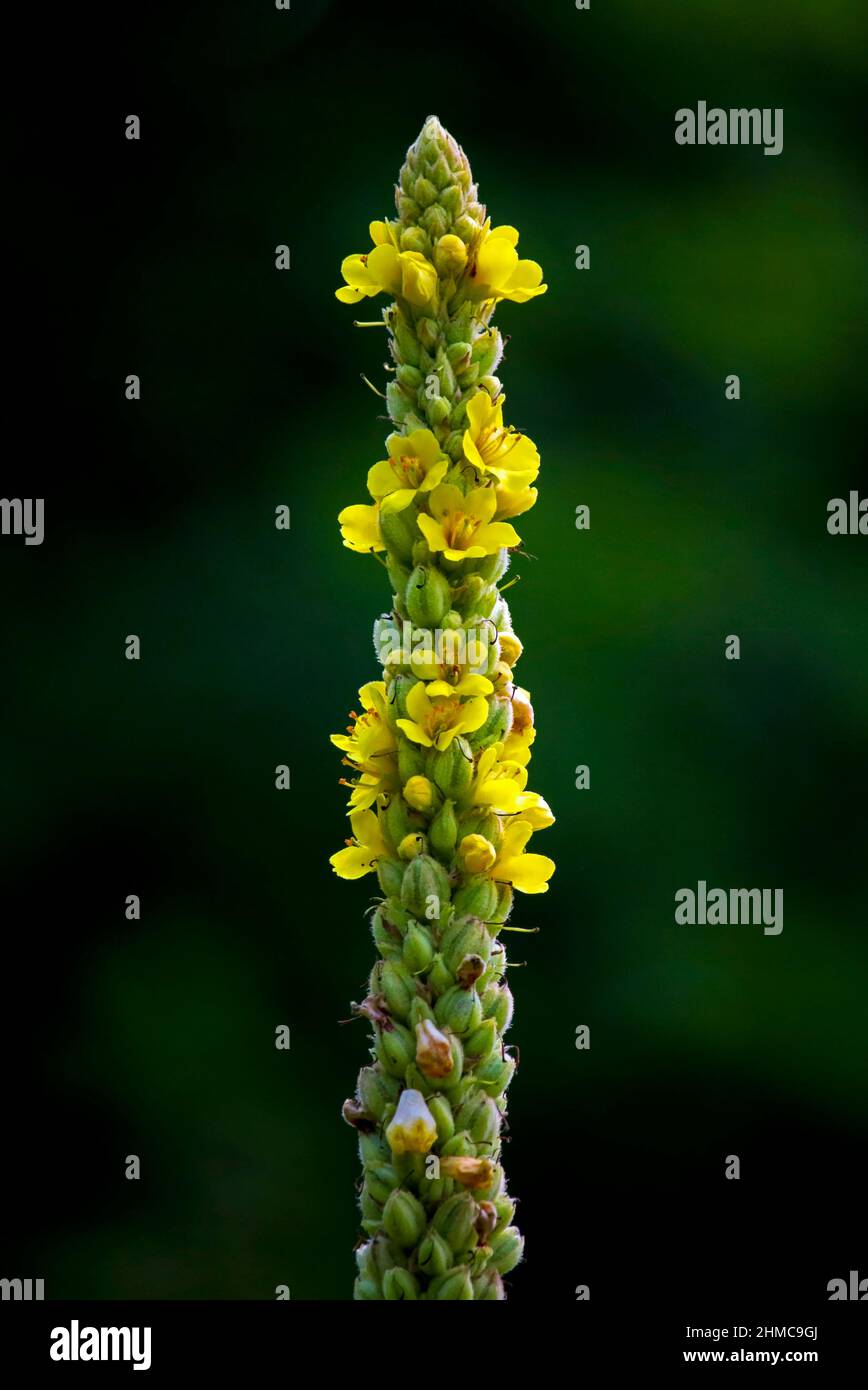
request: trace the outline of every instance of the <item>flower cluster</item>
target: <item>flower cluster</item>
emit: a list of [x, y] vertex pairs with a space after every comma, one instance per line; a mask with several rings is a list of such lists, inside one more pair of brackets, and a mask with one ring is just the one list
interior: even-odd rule
[[[513, 1014], [501, 931], [511, 911], [514, 892], [545, 893], [555, 864], [528, 848], [532, 836], [555, 820], [544, 799], [526, 785], [535, 729], [530, 694], [515, 683], [513, 669], [522, 651], [500, 583], [521, 540], [513, 521], [533, 507], [541, 458], [531, 438], [504, 422], [505, 398], [497, 375], [504, 344], [491, 316], [500, 299], [523, 303], [545, 292], [540, 265], [519, 258], [515, 228], [489, 225], [463, 152], [433, 116], [407, 154], [396, 193], [397, 218], [370, 224], [371, 250], [344, 259], [338, 299], [351, 305], [382, 293], [390, 299], [382, 314], [394, 365], [386, 396], [394, 431], [366, 476], [370, 501], [347, 507], [338, 517], [345, 546], [380, 557], [392, 586], [392, 608], [374, 627], [393, 624], [411, 632], [415, 657], [392, 653], [381, 679], [364, 685], [346, 733], [332, 736], [348, 770], [350, 839], [330, 860], [337, 875], [352, 879], [375, 873], [382, 893], [371, 918], [378, 955], [365, 1000], [353, 1006], [373, 1027], [372, 1064], [364, 1068], [343, 1116], [357, 1129], [363, 1176], [356, 1298], [362, 1299], [502, 1299], [503, 1278], [521, 1259], [522, 1243], [500, 1160], [500, 1131], [515, 1062], [502, 1038]], [[428, 633], [485, 633], [482, 659], [475, 639], [472, 670], [463, 644], [428, 650]]]

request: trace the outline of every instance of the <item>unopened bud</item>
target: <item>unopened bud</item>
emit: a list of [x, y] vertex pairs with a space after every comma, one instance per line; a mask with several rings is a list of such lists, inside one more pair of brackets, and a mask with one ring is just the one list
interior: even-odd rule
[[458, 857], [459, 863], [464, 872], [471, 874], [481, 874], [493, 866], [497, 857], [495, 848], [486, 838], [480, 835], [473, 834], [464, 836], [458, 847]]
[[459, 1193], [443, 1202], [435, 1214], [432, 1223], [433, 1229], [444, 1238], [454, 1252], [459, 1253], [473, 1248], [477, 1241], [474, 1225], [478, 1206], [469, 1193]]
[[420, 1291], [418, 1282], [406, 1268], [396, 1267], [388, 1270], [383, 1277], [382, 1284], [383, 1296], [386, 1301], [399, 1301], [418, 1300]]
[[426, 777], [419, 775], [415, 775], [410, 777], [404, 786], [403, 793], [405, 801], [416, 811], [424, 813], [429, 813], [440, 799], [439, 794], [433, 783]]
[[434, 259], [438, 271], [442, 277], [456, 277], [461, 274], [467, 263], [467, 248], [465, 243], [458, 237], [453, 234], [448, 234], [441, 237], [437, 243], [435, 250]]
[[453, 1070], [453, 1061], [449, 1039], [431, 1022], [424, 1020], [416, 1025], [416, 1063], [425, 1076], [432, 1080], [444, 1078]]
[[455, 985], [438, 1000], [435, 1009], [435, 1015], [439, 1023], [445, 1028], [461, 1036], [474, 1031], [482, 1021], [482, 1003], [475, 990], [463, 988], [459, 985]]
[[451, 860], [457, 839], [458, 828], [454, 810], [454, 802], [450, 799], [446, 799], [431, 824], [428, 833], [429, 846], [434, 853], [445, 861]]
[[427, 847], [426, 836], [420, 832], [411, 832], [404, 836], [398, 846], [398, 852], [401, 859], [408, 861], [420, 854], [424, 853]]
[[506, 1297], [501, 1277], [497, 1270], [491, 1268], [487, 1268], [473, 1279], [474, 1301], [503, 1301]]
[[435, 1232], [426, 1236], [419, 1246], [418, 1251], [418, 1264], [423, 1273], [431, 1279], [441, 1276], [451, 1267], [453, 1257], [451, 1249], [443, 1237]]
[[491, 1266], [502, 1274], [507, 1274], [516, 1267], [522, 1258], [524, 1242], [517, 1228], [509, 1227], [494, 1236], [491, 1243], [492, 1254], [491, 1259]]
[[428, 1297], [438, 1301], [472, 1301], [474, 1296], [469, 1267], [463, 1266], [447, 1273], [440, 1279], [433, 1281], [430, 1287]]
[[408, 1249], [415, 1245], [425, 1228], [426, 1223], [425, 1212], [417, 1198], [403, 1187], [392, 1192], [384, 1206], [382, 1214], [383, 1225], [388, 1235], [403, 1249]]
[[402, 1092], [394, 1117], [386, 1129], [386, 1136], [393, 1153], [400, 1155], [406, 1153], [427, 1154], [437, 1137], [437, 1126], [423, 1096], [418, 1090], [406, 1089]]
[[434, 949], [430, 933], [414, 921], [408, 928], [403, 944], [402, 959], [410, 974], [417, 974], [427, 969], [433, 959]]

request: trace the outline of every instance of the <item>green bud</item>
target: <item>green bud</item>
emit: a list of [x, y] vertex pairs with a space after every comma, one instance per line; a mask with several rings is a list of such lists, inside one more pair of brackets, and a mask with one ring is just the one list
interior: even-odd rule
[[476, 1146], [466, 1131], [460, 1131], [444, 1144], [441, 1152], [443, 1157], [476, 1157]]
[[487, 584], [496, 584], [508, 570], [510, 561], [507, 549], [502, 549], [479, 561], [476, 572]]
[[408, 363], [401, 365], [396, 372], [396, 379], [400, 385], [404, 387], [407, 391], [416, 391], [424, 383], [424, 377], [418, 368]]
[[449, 901], [450, 894], [448, 877], [444, 868], [438, 861], [426, 854], [421, 854], [409, 862], [405, 868], [401, 891], [401, 902], [417, 919], [432, 921]]
[[400, 1023], [396, 1023], [390, 1031], [377, 1028], [377, 1037], [375, 1047], [377, 1057], [384, 1069], [393, 1077], [403, 1079], [407, 1066], [415, 1059], [415, 1035]]
[[415, 1030], [417, 1024], [425, 1020], [434, 1022], [434, 1012], [432, 1007], [422, 995], [417, 993], [411, 1005], [409, 1020], [409, 1025]]
[[523, 1255], [524, 1241], [517, 1228], [509, 1227], [493, 1236], [491, 1243], [492, 1252], [490, 1266], [501, 1274], [508, 1274], [517, 1266]]
[[454, 1119], [451, 1106], [447, 1098], [442, 1095], [435, 1095], [427, 1100], [429, 1110], [434, 1118], [438, 1133], [438, 1144], [448, 1143], [454, 1135]]
[[385, 998], [388, 1009], [393, 1016], [404, 1020], [408, 1018], [412, 1002], [416, 995], [416, 985], [410, 972], [404, 962], [383, 961], [379, 968], [379, 989]]
[[394, 1167], [390, 1164], [383, 1164], [366, 1170], [365, 1181], [372, 1196], [381, 1203], [385, 1203], [390, 1195], [399, 1185], [399, 1179]]
[[405, 1268], [392, 1268], [384, 1275], [382, 1283], [383, 1296], [386, 1301], [395, 1301], [418, 1300], [420, 1292], [418, 1282]]
[[451, 1267], [453, 1257], [451, 1249], [442, 1236], [435, 1232], [426, 1236], [419, 1246], [418, 1251], [418, 1266], [427, 1277], [432, 1279], [442, 1275]]
[[477, 954], [487, 961], [491, 950], [491, 937], [483, 922], [476, 916], [456, 916], [451, 923], [442, 934], [440, 945], [445, 964], [452, 974], [456, 975], [462, 961], [468, 954]]
[[358, 1078], [358, 1096], [366, 1111], [377, 1120], [381, 1121], [387, 1107], [396, 1102], [401, 1088], [399, 1079], [387, 1074], [379, 1064], [362, 1068]]
[[497, 1025], [493, 1018], [486, 1018], [464, 1041], [465, 1053], [468, 1059], [475, 1059], [475, 1077], [480, 1081], [480, 1064], [490, 1058], [498, 1039]]
[[430, 350], [436, 347], [440, 338], [440, 331], [439, 326], [435, 320], [426, 317], [421, 319], [417, 323], [417, 332], [420, 343], [426, 348]]
[[377, 865], [377, 878], [383, 892], [388, 898], [401, 893], [405, 869], [403, 863], [383, 858], [380, 858]]
[[476, 1203], [469, 1193], [460, 1193], [448, 1199], [439, 1207], [432, 1220], [432, 1229], [443, 1237], [453, 1252], [458, 1253], [472, 1249], [478, 1241], [474, 1227], [476, 1216]]
[[497, 891], [493, 881], [485, 874], [469, 877], [465, 883], [456, 893], [453, 900], [456, 915], [477, 917], [483, 922], [488, 920], [497, 903]]
[[478, 574], [471, 573], [465, 577], [461, 585], [453, 594], [453, 603], [457, 611], [466, 619], [473, 614], [478, 611], [477, 605], [482, 596], [487, 590], [487, 586]]
[[405, 785], [411, 778], [423, 775], [425, 764], [425, 755], [423, 750], [405, 737], [402, 733], [398, 733], [398, 769], [401, 782]]
[[445, 797], [455, 800], [460, 800], [470, 787], [474, 773], [473, 755], [467, 740], [460, 736], [454, 739], [446, 750], [432, 750], [428, 758], [428, 775], [437, 785]]
[[402, 311], [395, 306], [393, 310], [390, 325], [402, 361], [418, 367], [420, 360], [420, 349], [414, 330]]
[[453, 223], [463, 213], [464, 200], [461, 188], [455, 184], [451, 184], [440, 192], [439, 203]]
[[470, 1275], [470, 1271], [465, 1265], [450, 1271], [440, 1278], [433, 1281], [429, 1289], [429, 1298], [439, 1301], [472, 1301], [474, 1297], [473, 1288]]
[[498, 899], [497, 905], [489, 920], [494, 923], [499, 924], [506, 922], [511, 912], [513, 901], [513, 890], [511, 884], [497, 883]]
[[484, 1008], [486, 1016], [494, 1018], [501, 1036], [508, 1028], [512, 1020], [513, 1012], [513, 997], [507, 985], [493, 985], [486, 988]]
[[390, 797], [388, 806], [381, 814], [381, 823], [384, 827], [389, 840], [397, 848], [405, 837], [417, 828], [412, 822], [410, 810], [400, 794], [395, 793]]
[[435, 1016], [439, 1025], [461, 1036], [473, 1031], [478, 1027], [482, 1019], [482, 1008], [481, 1001], [475, 990], [455, 985], [438, 1000], [435, 1009]]
[[[412, 559], [412, 549], [417, 536], [414, 507], [410, 506], [399, 511], [380, 512], [380, 533], [389, 551], [400, 561], [407, 563]], [[400, 393], [400, 389], [391, 382], [389, 389], [393, 388]]]
[[510, 1225], [515, 1215], [516, 1207], [516, 1202], [505, 1193], [503, 1193], [492, 1200], [497, 1214], [497, 1230], [501, 1230]]
[[400, 425], [406, 421], [409, 414], [413, 411], [415, 403], [415, 397], [396, 380], [390, 380], [386, 386], [386, 398], [389, 416], [395, 424]]
[[484, 724], [476, 731], [468, 737], [468, 743], [473, 751], [487, 747], [506, 738], [512, 725], [512, 708], [509, 699], [494, 697], [489, 700], [489, 714]]
[[[474, 1074], [476, 1081], [485, 1088], [488, 1093], [495, 1097], [503, 1094], [511, 1082], [515, 1069], [515, 1061], [511, 1058], [501, 1058], [498, 1054], [489, 1057], [476, 1067]], [[494, 1028], [494, 1019], [489, 1019], [483, 1027], [490, 1023]], [[468, 1055], [470, 1050], [468, 1046]]]
[[450, 799], [446, 799], [432, 822], [428, 832], [428, 842], [433, 853], [446, 862], [450, 862], [454, 852], [457, 839], [458, 827], [454, 810], [454, 802]]
[[450, 225], [450, 219], [446, 211], [437, 203], [425, 209], [420, 221], [431, 238], [432, 242], [436, 242], [448, 232]]
[[403, 1187], [392, 1192], [384, 1205], [382, 1218], [384, 1228], [392, 1240], [403, 1249], [409, 1249], [417, 1243], [425, 1228], [426, 1222], [424, 1209], [416, 1197]]
[[408, 928], [407, 933], [404, 939], [402, 957], [407, 970], [412, 974], [417, 974], [427, 969], [433, 960], [434, 950], [432, 939], [430, 933], [414, 921]]
[[460, 371], [468, 364], [471, 353], [471, 344], [461, 341], [455, 341], [450, 343], [447, 349], [447, 358], [454, 370]]
[[477, 1108], [474, 1119], [469, 1128], [470, 1134], [475, 1143], [479, 1144], [495, 1142], [500, 1132], [500, 1112], [495, 1102], [491, 1097], [486, 1095], [483, 1099], [483, 1103]]
[[379, 1285], [369, 1278], [358, 1277], [354, 1283], [354, 1291], [353, 1295], [355, 1301], [383, 1301], [383, 1295]]
[[386, 1140], [380, 1134], [372, 1132], [370, 1133], [360, 1133], [358, 1141], [359, 1155], [362, 1165], [366, 1167], [391, 1162], [392, 1155], [391, 1150]]
[[422, 208], [426, 208], [435, 202], [438, 196], [438, 189], [427, 178], [421, 177], [416, 180], [412, 193], [415, 200]]
[[412, 622], [426, 628], [437, 627], [451, 606], [451, 588], [446, 577], [436, 565], [418, 565], [411, 573], [405, 592], [405, 602], [408, 614]]
[[418, 226], [404, 228], [400, 236], [401, 250], [406, 251], [413, 251], [428, 256], [431, 249], [431, 241], [424, 229]]
[[455, 984], [454, 976], [447, 970], [441, 953], [437, 953], [434, 957], [428, 976], [428, 983], [435, 994], [442, 995]]
[[473, 1289], [475, 1301], [503, 1301], [506, 1297], [501, 1277], [497, 1270], [488, 1267], [473, 1279]]
[[390, 702], [397, 716], [407, 717], [406, 699], [410, 692], [418, 682], [415, 676], [401, 673], [394, 676], [389, 683], [388, 694]]
[[399, 930], [384, 919], [382, 913], [378, 910], [373, 916], [371, 924], [372, 935], [378, 950], [384, 959], [396, 959], [400, 957], [402, 948], [402, 939]]
[[480, 806], [474, 806], [463, 812], [459, 819], [458, 825], [460, 836], [471, 835], [480, 835], [489, 841], [498, 851], [502, 843], [502, 830], [498, 816], [487, 808]]

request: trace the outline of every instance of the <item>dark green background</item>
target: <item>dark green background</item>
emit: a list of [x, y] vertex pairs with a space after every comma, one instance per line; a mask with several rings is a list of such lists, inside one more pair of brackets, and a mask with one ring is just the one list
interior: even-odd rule
[[[511, 937], [521, 1066], [511, 1092], [506, 1162], [527, 1237], [527, 1262], [510, 1280], [514, 1297], [570, 1299], [581, 1281], [603, 1300], [694, 1285], [790, 1290], [810, 1306], [865, 1253], [859, 1212], [867, 1151], [865, 790], [867, 761], [866, 539], [826, 534], [826, 501], [868, 484], [864, 465], [864, 199], [856, 164], [866, 71], [862, 7], [839, 0], [594, 1], [397, 7], [294, 0], [289, 15], [251, 2], [72, 12], [51, 36], [64, 72], [51, 98], [21, 109], [35, 138], [24, 170], [31, 227], [15, 269], [34, 294], [57, 284], [15, 343], [27, 448], [6, 463], [4, 493], [46, 496], [47, 540], [40, 550], [3, 538], [4, 860], [9, 1012], [4, 1273], [45, 1278], [48, 1297], [268, 1298], [285, 1282], [295, 1298], [348, 1298], [353, 1274], [355, 1145], [338, 1112], [367, 1053], [363, 1023], [342, 1025], [374, 959], [362, 916], [377, 885], [338, 883], [326, 862], [346, 834], [340, 761], [328, 742], [375, 668], [370, 625], [389, 599], [383, 570], [340, 547], [336, 512], [359, 500], [388, 428], [358, 374], [383, 382], [384, 340], [333, 299], [342, 255], [366, 248], [368, 220], [387, 216], [402, 155], [430, 111], [464, 144], [492, 218], [519, 226], [522, 252], [542, 261], [551, 290], [529, 306], [501, 305], [509, 415], [542, 449], [541, 500], [520, 526], [529, 551], [511, 597], [539, 727], [531, 778], [559, 819], [535, 844], [560, 864], [547, 897], [521, 899], [514, 920], [542, 933]], [[698, 102], [784, 108], [784, 152], [675, 146], [674, 111]], [[785, 929], [675, 927], [673, 893], [703, 878], [713, 885], [783, 888]], [[143, 401], [124, 402], [126, 373], [142, 375]], [[124, 896], [142, 894], [143, 921], [124, 921]], [[128, 112], [142, 116], [141, 144], [122, 139]], [[123, 660], [126, 634], [142, 636], [142, 663]], [[291, 765], [292, 792], [273, 790], [275, 764]], [[275, 244], [291, 245], [292, 271], [273, 270]], [[142, 1181], [124, 1181], [126, 1154], [142, 1156]], [[271, 524], [278, 503], [293, 509], [289, 535]], [[742, 1182], [723, 1181], [729, 1153], [741, 1155]], [[741, 375], [742, 400], [724, 400], [724, 377]], [[574, 790], [576, 764], [591, 765], [591, 791]], [[741, 662], [723, 659], [727, 634], [741, 636]], [[275, 1025], [292, 1031], [290, 1054], [274, 1051]], [[591, 270], [574, 269], [576, 244], [591, 246]], [[577, 504], [591, 507], [591, 531], [574, 529]], [[591, 1025], [591, 1052], [573, 1046], [580, 1023]]]

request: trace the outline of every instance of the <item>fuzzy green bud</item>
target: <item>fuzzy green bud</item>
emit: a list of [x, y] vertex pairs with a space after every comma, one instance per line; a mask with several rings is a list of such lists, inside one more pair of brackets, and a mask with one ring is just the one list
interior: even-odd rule
[[485, 1063], [487, 1059], [491, 1057], [498, 1039], [497, 1025], [493, 1018], [486, 1018], [465, 1040], [465, 1053], [469, 1061], [473, 1061], [476, 1068], [474, 1074], [480, 1080], [480, 1064]]
[[385, 1071], [392, 1076], [401, 1079], [404, 1075], [407, 1067], [415, 1058], [415, 1036], [401, 1024], [395, 1023], [391, 1029], [377, 1029], [377, 1037], [375, 1047], [377, 1057]]
[[474, 773], [474, 764], [473, 755], [467, 740], [460, 736], [453, 740], [447, 749], [433, 751], [428, 757], [428, 774], [446, 797], [455, 801], [460, 800], [469, 789]]
[[399, 1188], [391, 1193], [383, 1208], [382, 1219], [384, 1228], [392, 1240], [403, 1249], [408, 1249], [416, 1244], [425, 1228], [426, 1222], [424, 1209], [416, 1197], [405, 1188]]
[[482, 1020], [482, 1008], [481, 1001], [475, 990], [463, 988], [459, 985], [455, 985], [438, 1000], [435, 1009], [435, 1017], [441, 1026], [463, 1037], [477, 1028]]
[[405, 606], [411, 621], [421, 627], [428, 628], [438, 627], [451, 606], [451, 589], [447, 578], [437, 566], [419, 564], [413, 569], [405, 591]]
[[451, 1106], [447, 1098], [441, 1094], [428, 1098], [428, 1108], [434, 1119], [437, 1128], [438, 1144], [446, 1144], [453, 1136], [455, 1131], [454, 1119]]
[[379, 978], [379, 989], [386, 1001], [387, 1006], [392, 1016], [404, 1020], [408, 1018], [412, 1002], [416, 993], [415, 981], [404, 962], [384, 961], [374, 970]]
[[440, 863], [427, 854], [421, 854], [409, 862], [405, 870], [401, 888], [401, 900], [404, 907], [418, 919], [432, 921], [438, 916], [450, 898], [448, 874]]
[[459, 1253], [472, 1249], [477, 1241], [475, 1226], [477, 1206], [473, 1197], [467, 1193], [459, 1193], [441, 1204], [432, 1220], [432, 1229], [443, 1237], [453, 1252]]
[[410, 1273], [407, 1269], [396, 1267], [386, 1271], [382, 1281], [383, 1298], [387, 1301], [397, 1301], [418, 1300], [420, 1292], [418, 1281]]
[[414, 921], [409, 927], [403, 941], [402, 959], [408, 971], [414, 975], [426, 970], [431, 963], [434, 953], [433, 943], [430, 933]]
[[484, 874], [470, 878], [455, 895], [453, 901], [456, 914], [475, 916], [484, 921], [488, 921], [497, 903], [497, 890], [492, 880]]
[[398, 1080], [384, 1071], [378, 1064], [361, 1069], [358, 1080], [358, 1096], [365, 1110], [377, 1120], [381, 1120], [388, 1106], [396, 1102], [401, 1087]]
[[442, 1236], [433, 1231], [426, 1236], [419, 1246], [418, 1251], [418, 1266], [427, 1277], [433, 1279], [444, 1274], [452, 1265], [453, 1255], [449, 1246]]
[[446, 799], [429, 827], [428, 840], [429, 846], [433, 853], [446, 862], [450, 862], [457, 842], [458, 827], [454, 807], [454, 802], [450, 799]]
[[472, 1301], [474, 1297], [469, 1267], [462, 1266], [447, 1273], [439, 1279], [433, 1281], [429, 1293], [429, 1297], [437, 1301]]
[[491, 1242], [491, 1267], [501, 1274], [508, 1274], [517, 1266], [523, 1255], [524, 1241], [517, 1228], [509, 1227], [494, 1236]]

